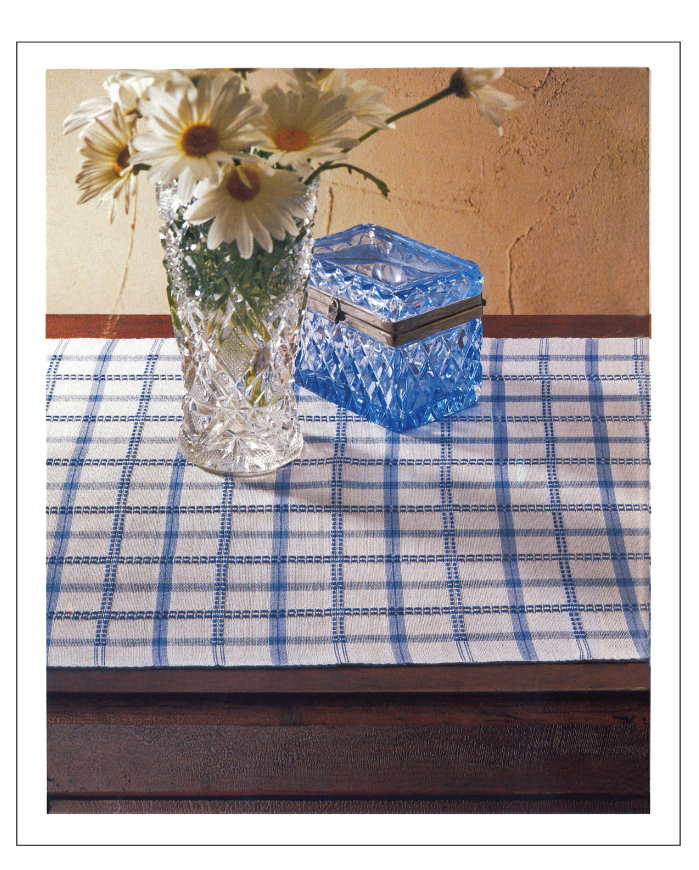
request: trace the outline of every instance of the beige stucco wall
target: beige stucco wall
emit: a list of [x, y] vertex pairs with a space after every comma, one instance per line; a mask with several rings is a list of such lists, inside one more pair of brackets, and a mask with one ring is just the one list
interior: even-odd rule
[[[391, 191], [387, 200], [361, 176], [336, 169], [323, 175], [316, 229], [319, 236], [371, 221], [478, 263], [485, 276], [484, 293], [490, 314], [645, 314], [649, 311], [648, 239], [649, 155], [649, 72], [640, 68], [509, 68], [498, 86], [524, 103], [512, 113], [503, 114], [504, 136], [477, 111], [472, 101], [451, 97], [398, 122], [397, 129], [375, 135], [352, 152], [351, 160], [386, 181]], [[139, 185], [135, 233], [131, 234], [132, 215], [119, 214], [111, 226], [104, 205], [96, 209], [93, 202], [78, 207], [74, 179], [80, 164], [77, 133], [62, 136], [61, 121], [83, 100], [101, 94], [101, 82], [114, 70], [51, 70], [47, 72], [47, 313], [168, 313], [153, 187], [148, 181]], [[351, 69], [350, 80], [365, 79], [386, 89], [388, 105], [398, 112], [447, 85], [451, 69]], [[258, 72], [249, 80], [252, 86], [270, 75]]]

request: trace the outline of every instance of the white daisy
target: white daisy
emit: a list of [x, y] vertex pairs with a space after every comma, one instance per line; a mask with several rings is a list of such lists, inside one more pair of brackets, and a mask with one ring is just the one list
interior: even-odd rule
[[383, 89], [367, 84], [365, 79], [351, 84], [339, 92], [347, 96], [346, 106], [353, 114], [355, 119], [371, 127], [382, 129], [395, 129], [395, 123], [387, 123], [387, 119], [396, 113], [384, 104], [385, 93]]
[[[287, 71], [293, 78], [298, 86], [301, 90], [318, 89], [327, 92], [334, 89], [337, 82], [344, 71], [332, 68], [295, 68]], [[344, 80], [343, 78], [340, 86], [344, 86]]]
[[135, 193], [136, 181], [130, 163], [129, 142], [133, 131], [132, 126], [124, 117], [118, 106], [114, 106], [110, 118], [95, 118], [81, 135], [82, 145], [78, 152], [84, 157], [80, 172], [76, 177], [76, 183], [83, 192], [79, 200], [79, 205], [100, 195], [99, 203], [109, 201], [110, 205], [110, 223], [114, 218], [118, 199], [123, 194], [126, 212], [128, 213], [130, 198]]
[[357, 139], [346, 135], [339, 129], [352, 119], [352, 112], [346, 107], [346, 96], [333, 93], [324, 93], [315, 89], [302, 92], [294, 91], [284, 92], [276, 85], [262, 93], [263, 99], [267, 107], [267, 112], [259, 124], [259, 130], [265, 142], [261, 147], [271, 153], [270, 162], [285, 166], [290, 165], [300, 169], [312, 159], [333, 156], [356, 145]]
[[113, 104], [111, 98], [106, 95], [98, 97], [81, 102], [76, 110], [66, 117], [63, 123], [63, 133], [67, 134], [86, 125], [95, 119], [107, 117], [111, 112]]
[[196, 69], [183, 69], [175, 71], [193, 80], [197, 79], [202, 75], [206, 75], [210, 78], [220, 76], [224, 76], [228, 78], [235, 76], [236, 74], [235, 70], [228, 68], [198, 68]]
[[451, 78], [450, 85], [452, 92], [462, 99], [473, 97], [480, 112], [488, 117], [497, 126], [499, 134], [503, 136], [503, 130], [499, 117], [495, 114], [495, 110], [511, 110], [523, 105], [510, 95], [492, 88], [491, 83], [501, 77], [504, 72], [504, 68], [460, 68], [455, 71]]
[[302, 92], [315, 89], [326, 93], [333, 92], [346, 96], [346, 106], [352, 113], [356, 120], [369, 126], [384, 129], [394, 129], [396, 124], [386, 124], [387, 119], [395, 113], [383, 103], [386, 94], [383, 89], [366, 83], [366, 79], [347, 85], [345, 69], [294, 69], [292, 73], [296, 83]]
[[213, 250], [223, 242], [229, 243], [236, 242], [242, 259], [249, 259], [252, 254], [255, 240], [267, 253], [273, 250], [273, 239], [284, 240], [288, 232], [293, 235], [299, 232], [295, 218], [304, 218], [307, 214], [304, 198], [308, 190], [295, 173], [285, 170], [275, 171], [260, 165], [232, 166], [224, 172], [220, 182], [214, 186], [204, 181], [196, 190], [197, 200], [185, 211], [185, 218], [196, 225], [214, 219], [207, 236], [207, 246]]
[[125, 115], [136, 112], [140, 100], [149, 88], [155, 85], [163, 85], [172, 79], [174, 71], [168, 70], [127, 70], [111, 76], [105, 81], [104, 86], [113, 102], [119, 105]]
[[178, 95], [183, 91], [187, 91], [189, 95], [190, 100], [195, 100], [197, 92], [195, 85], [186, 72], [178, 70], [166, 70], [157, 72], [156, 77], [151, 86], [145, 89], [137, 104], [138, 112], [142, 116], [148, 113], [144, 110], [144, 106], [150, 97], [151, 91], [155, 92], [156, 98], [158, 92], [161, 90], [173, 95]]
[[113, 105], [118, 105], [125, 116], [136, 113], [139, 101], [149, 87], [156, 83], [168, 81], [171, 71], [135, 71], [129, 70], [110, 76], [102, 85], [108, 94], [85, 101], [79, 105], [77, 109], [66, 118], [63, 124], [63, 133], [67, 134], [87, 124], [96, 118], [104, 118], [110, 115]]
[[212, 79], [202, 74], [195, 90], [176, 88], [169, 92], [164, 88], [151, 88], [141, 106], [148, 123], [149, 132], [134, 137], [134, 162], [149, 165], [149, 179], [158, 182], [178, 181], [178, 195], [184, 203], [191, 199], [195, 185], [206, 178], [216, 184], [221, 164], [229, 163], [235, 158], [250, 161], [257, 159], [242, 151], [263, 142], [248, 125], [265, 111], [262, 106], [253, 102], [250, 94], [242, 91], [240, 77], [217, 77]]

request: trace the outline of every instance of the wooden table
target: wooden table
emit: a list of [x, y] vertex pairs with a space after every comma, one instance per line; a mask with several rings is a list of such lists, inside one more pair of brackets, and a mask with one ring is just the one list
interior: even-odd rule
[[[48, 812], [59, 813], [649, 813], [650, 668], [647, 661], [483, 664], [479, 665], [357, 666], [276, 669], [272, 668], [47, 669]], [[484, 317], [484, 334], [493, 337], [615, 337], [651, 335], [649, 317], [490, 316]], [[137, 316], [48, 316], [47, 337], [171, 337], [170, 318]]]

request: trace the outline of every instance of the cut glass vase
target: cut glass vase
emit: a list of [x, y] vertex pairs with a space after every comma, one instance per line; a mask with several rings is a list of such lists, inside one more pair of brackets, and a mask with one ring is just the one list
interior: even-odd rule
[[271, 472], [301, 455], [303, 444], [293, 386], [295, 360], [313, 248], [312, 228], [317, 204], [317, 183], [310, 186], [305, 200], [306, 216], [298, 223], [298, 236], [275, 242], [269, 254], [256, 245], [250, 260], [240, 258], [236, 244], [221, 243], [214, 251], [208, 249], [206, 238], [210, 223], [195, 226], [184, 219], [184, 205], [177, 197], [176, 183], [157, 185], [158, 208], [163, 224], [161, 232], [173, 329], [182, 358], [184, 389], [179, 445], [182, 454], [193, 463], [212, 472], [251, 477]]

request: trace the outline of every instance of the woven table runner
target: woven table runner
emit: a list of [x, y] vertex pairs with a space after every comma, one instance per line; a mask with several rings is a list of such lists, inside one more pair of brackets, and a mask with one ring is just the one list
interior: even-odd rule
[[481, 400], [465, 412], [399, 435], [367, 422], [299, 388], [299, 406], [305, 442], [302, 458], [268, 477], [245, 481], [209, 474], [184, 460], [177, 448], [182, 385], [175, 339], [47, 340], [47, 653], [49, 666], [118, 667], [455, 663], [647, 658], [649, 654], [649, 398], [647, 339], [484, 339]]

